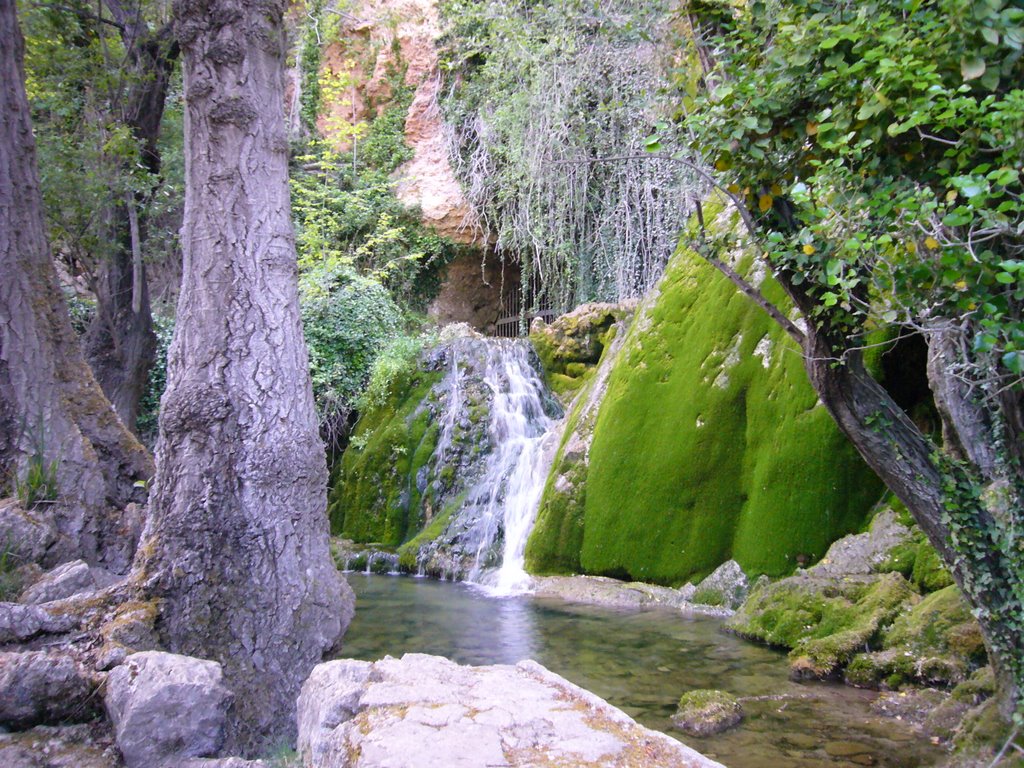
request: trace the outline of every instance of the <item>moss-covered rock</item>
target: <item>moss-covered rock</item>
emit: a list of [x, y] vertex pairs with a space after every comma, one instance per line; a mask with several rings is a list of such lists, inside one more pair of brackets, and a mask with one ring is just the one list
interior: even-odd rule
[[755, 592], [727, 624], [730, 630], [743, 637], [790, 649], [791, 671], [796, 678], [824, 678], [834, 676], [909, 604], [919, 599], [909, 583], [900, 574], [892, 573], [879, 576], [845, 580], [817, 579], [810, 577], [791, 577]]
[[701, 737], [717, 734], [739, 724], [743, 717], [743, 710], [739, 702], [732, 695], [718, 690], [702, 689], [686, 693], [680, 699], [677, 712], [672, 719], [673, 725], [688, 734]]
[[[788, 574], [798, 563], [818, 560], [834, 539], [859, 528], [881, 493], [881, 485], [842, 436], [808, 384], [799, 352], [772, 320], [694, 252], [682, 247], [670, 262], [655, 294], [637, 313], [611, 376], [595, 425], [585, 494], [580, 566], [584, 572], [675, 585], [708, 572], [732, 557], [749, 573]], [[760, 287], [771, 300], [786, 304], [781, 289], [768, 277]], [[751, 275], [753, 259], [741, 256], [737, 267]]]
[[913, 582], [924, 593], [934, 592], [948, 587], [954, 583], [951, 575], [942, 562], [935, 548], [927, 540], [922, 540], [916, 550], [911, 578]]
[[627, 304], [592, 303], [582, 305], [571, 312], [560, 316], [549, 324], [540, 319], [535, 320], [530, 331], [530, 339], [541, 361], [549, 385], [553, 391], [563, 397], [570, 397], [578, 391], [601, 358], [604, 350], [614, 336], [613, 328], [618, 322], [632, 313], [634, 306]]

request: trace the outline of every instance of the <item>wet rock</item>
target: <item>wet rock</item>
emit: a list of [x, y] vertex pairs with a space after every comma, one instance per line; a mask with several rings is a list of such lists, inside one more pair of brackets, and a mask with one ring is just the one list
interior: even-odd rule
[[871, 750], [868, 746], [856, 742], [848, 741], [834, 741], [825, 743], [824, 750], [830, 757], [853, 758], [854, 756], [870, 754]]
[[175, 764], [175, 768], [288, 768], [291, 763], [277, 761], [271, 762], [260, 760], [248, 760], [237, 757], [228, 757], [226, 758], [212, 759], [200, 758], [189, 760]]
[[621, 711], [529, 660], [514, 666], [465, 667], [439, 657], [409, 653], [400, 660], [388, 658], [378, 662], [337, 661], [318, 666], [304, 686], [299, 702], [299, 752], [305, 764], [321, 768], [387, 766], [394, 768], [475, 768], [486, 765], [564, 764], [578, 766], [627, 765], [709, 767], [719, 765], [666, 736], [641, 727]]
[[57, 541], [58, 537], [56, 528], [51, 516], [39, 510], [24, 510], [15, 499], [0, 500], [0, 542], [6, 550], [12, 565], [42, 562], [50, 549]]
[[93, 718], [98, 712], [95, 696], [98, 681], [79, 663], [66, 653], [38, 651], [15, 653], [0, 653], [0, 724], [8, 728], [23, 729], [40, 724], [55, 724], [65, 722], [84, 722]]
[[721, 565], [710, 575], [697, 585], [690, 599], [694, 603], [723, 607], [732, 610], [737, 609], [746, 598], [749, 592], [749, 582], [741, 567], [735, 560], [729, 560]]
[[84, 593], [91, 592], [109, 586], [118, 578], [104, 569], [91, 567], [81, 559], [63, 564], [44, 574], [21, 594], [20, 601], [27, 604], [40, 604], [63, 599]]
[[686, 693], [680, 699], [677, 712], [672, 719], [673, 725], [684, 732], [695, 736], [704, 737], [720, 733], [737, 725], [743, 720], [743, 709], [739, 702], [729, 694], [722, 691], [702, 689]]
[[127, 768], [155, 768], [162, 765], [177, 765], [187, 758], [215, 755], [224, 742], [226, 714], [233, 696], [222, 682], [222, 671], [219, 663], [156, 651], [131, 654], [124, 664], [115, 668], [108, 677], [105, 698], [106, 710], [114, 726], [116, 739]]
[[676, 608], [695, 613], [715, 615], [728, 615], [728, 611], [719, 607], [695, 605], [689, 602], [686, 596], [688, 592], [641, 582], [625, 582], [606, 577], [592, 576], [552, 576], [533, 578], [534, 594], [540, 597], [554, 597], [570, 602], [618, 608], [638, 608], [658, 606]]

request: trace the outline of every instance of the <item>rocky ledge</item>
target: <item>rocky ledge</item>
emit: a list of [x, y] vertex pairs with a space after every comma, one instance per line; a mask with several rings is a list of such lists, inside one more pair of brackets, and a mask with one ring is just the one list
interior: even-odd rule
[[304, 686], [298, 702], [299, 750], [304, 766], [322, 768], [366, 768], [385, 765], [391, 768], [463, 768], [562, 765], [620, 768], [634, 767], [721, 768], [718, 764], [669, 737], [643, 727], [595, 695], [566, 681], [535, 662], [479, 667], [461, 666], [441, 657], [408, 653], [400, 659], [386, 658], [375, 663], [342, 659], [317, 666]]

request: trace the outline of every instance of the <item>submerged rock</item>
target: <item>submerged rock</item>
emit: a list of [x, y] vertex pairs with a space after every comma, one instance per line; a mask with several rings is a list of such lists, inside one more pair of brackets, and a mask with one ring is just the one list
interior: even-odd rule
[[401, 659], [386, 658], [378, 662], [336, 661], [317, 666], [304, 686], [299, 701], [299, 752], [305, 764], [322, 768], [366, 768], [383, 765], [393, 768], [478, 768], [482, 766], [534, 766], [538, 765], [679, 767], [712, 768], [720, 765], [665, 735], [643, 728], [615, 707], [529, 660], [512, 666], [467, 667], [436, 656], [409, 653]]
[[720, 690], [701, 689], [686, 693], [680, 699], [677, 712], [672, 719], [673, 725], [688, 734], [700, 737], [704, 737], [720, 733], [739, 724], [743, 717], [743, 709], [739, 702], [731, 695]]
[[223, 684], [221, 666], [215, 662], [156, 651], [148, 651], [131, 655], [123, 665], [116, 667], [108, 677], [105, 698], [106, 710], [114, 726], [116, 738], [127, 768], [155, 768], [165, 765], [178, 765], [187, 758], [216, 755], [224, 742], [227, 713], [233, 695]]

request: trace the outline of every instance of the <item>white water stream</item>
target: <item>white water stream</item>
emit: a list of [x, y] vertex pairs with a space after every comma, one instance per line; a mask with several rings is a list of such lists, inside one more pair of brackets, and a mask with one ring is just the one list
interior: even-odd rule
[[[496, 340], [490, 343], [484, 381], [494, 394], [489, 417], [489, 428], [495, 449], [488, 460], [485, 473], [470, 491], [467, 504], [480, 511], [479, 524], [482, 528], [474, 565], [466, 580], [481, 584], [493, 595], [514, 595], [530, 590], [530, 580], [524, 569], [524, 549], [535, 519], [548, 468], [545, 460], [544, 439], [555, 423], [544, 411], [545, 386], [530, 361], [530, 348], [527, 342]], [[486, 573], [482, 562], [502, 529], [504, 533], [501, 566], [496, 572]]]

